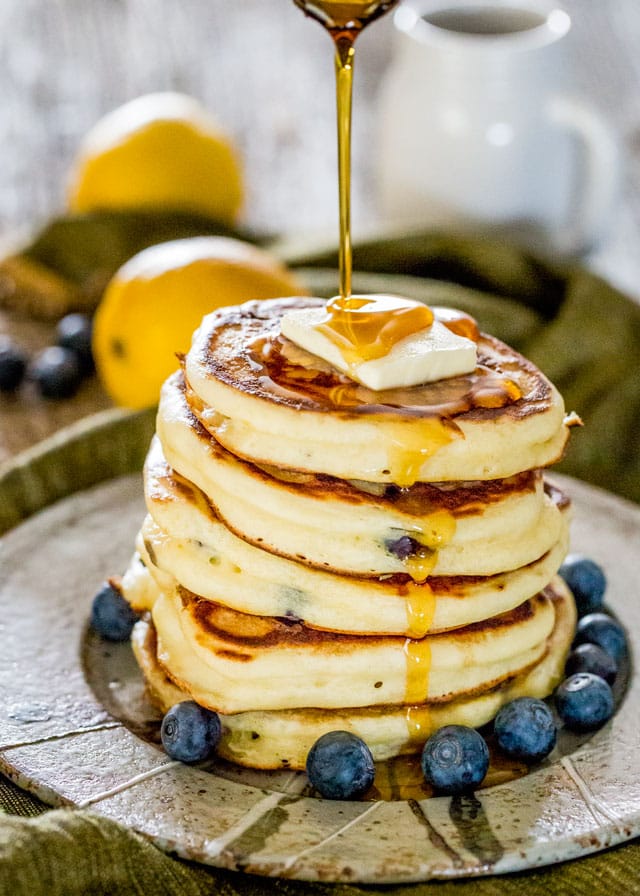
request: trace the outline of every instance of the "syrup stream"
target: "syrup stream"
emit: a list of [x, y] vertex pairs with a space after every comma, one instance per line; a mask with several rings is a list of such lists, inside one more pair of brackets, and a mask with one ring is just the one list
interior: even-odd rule
[[340, 276], [340, 297], [347, 300], [351, 294], [352, 253], [351, 244], [350, 197], [351, 162], [350, 158], [353, 69], [355, 54], [355, 40], [364, 27], [396, 5], [399, 0], [352, 0], [346, 3], [335, 0], [294, 0], [295, 4], [325, 27], [333, 39], [335, 46], [336, 95], [337, 109], [340, 243], [339, 254]]
[[352, 260], [351, 229], [351, 123], [353, 72], [355, 55], [354, 38], [341, 36], [336, 39], [335, 67], [336, 78], [339, 192], [339, 219], [340, 239], [339, 246], [340, 296], [343, 300], [351, 297]]

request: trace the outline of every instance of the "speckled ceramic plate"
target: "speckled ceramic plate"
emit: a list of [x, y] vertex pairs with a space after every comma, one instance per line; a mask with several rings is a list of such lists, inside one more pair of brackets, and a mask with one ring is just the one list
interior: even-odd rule
[[[201, 862], [273, 876], [382, 883], [507, 872], [573, 858], [640, 834], [640, 680], [631, 674], [626, 695], [612, 722], [585, 742], [569, 741], [545, 764], [526, 776], [459, 798], [403, 799], [339, 803], [310, 796], [303, 773], [247, 773], [219, 764], [195, 768], [170, 761], [154, 741], [158, 721], [147, 703], [128, 645], [110, 646], [86, 632], [91, 595], [105, 576], [124, 569], [143, 510], [141, 481], [135, 473], [154, 427], [152, 414], [130, 416], [114, 411], [80, 424], [18, 459], [0, 474], [0, 530], [9, 530], [1, 541], [0, 604], [0, 766], [11, 778], [51, 804], [89, 808], [140, 832], [164, 849]], [[639, 553], [640, 509], [577, 481], [565, 481], [575, 503], [573, 546], [603, 563], [610, 578], [608, 603], [628, 627], [633, 652], [640, 649]]]

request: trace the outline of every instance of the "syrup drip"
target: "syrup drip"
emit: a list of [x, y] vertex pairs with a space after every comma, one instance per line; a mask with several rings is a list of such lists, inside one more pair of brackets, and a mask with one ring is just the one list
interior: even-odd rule
[[[476, 396], [477, 406], [485, 408], [496, 408], [504, 406], [504, 401], [503, 396], [499, 395], [496, 390], [491, 388], [486, 390], [479, 390]], [[501, 382], [502, 389], [510, 401], [508, 403], [514, 402], [522, 397], [522, 393], [518, 385], [511, 380], [505, 377]]]
[[400, 487], [411, 486], [418, 480], [423, 463], [445, 445], [461, 434], [457, 428], [449, 424], [447, 420], [438, 416], [421, 420], [418, 427], [409, 427], [396, 424], [393, 428], [393, 432], [387, 444], [387, 461], [391, 480]]
[[[432, 626], [436, 605], [435, 595], [426, 582], [437, 562], [438, 550], [452, 539], [456, 525], [455, 518], [448, 511], [442, 510], [431, 514], [428, 518], [429, 532], [415, 533], [412, 537], [424, 544], [424, 549], [407, 558], [404, 563], [406, 570], [417, 585], [409, 585], [406, 604], [407, 614], [407, 630], [412, 638], [423, 638]], [[413, 657], [419, 648], [405, 645], [405, 651]], [[422, 644], [419, 640], [413, 644]]]
[[405, 713], [405, 720], [410, 741], [424, 743], [428, 738], [432, 732], [431, 714], [428, 706], [407, 706]]
[[480, 331], [477, 323], [473, 317], [457, 309], [438, 306], [432, 309], [435, 317], [439, 321], [453, 333], [477, 343], [480, 337]]
[[391, 295], [372, 295], [368, 296], [333, 297], [327, 304], [325, 319], [316, 327], [337, 346], [346, 362], [352, 366], [385, 356], [399, 341], [414, 333], [431, 326], [434, 316], [430, 308], [421, 303]]
[[407, 629], [411, 638], [419, 639], [424, 637], [431, 627], [435, 613], [436, 600], [433, 590], [424, 582], [419, 587], [410, 586], [406, 604], [407, 610]]
[[429, 514], [425, 521], [426, 532], [422, 531], [414, 536], [421, 544], [434, 551], [438, 550], [451, 541], [456, 529], [456, 521], [454, 516], [450, 511], [442, 509]]
[[[439, 510], [427, 516], [424, 523], [426, 530], [412, 533], [412, 538], [422, 544], [422, 549], [411, 555], [404, 561], [406, 570], [414, 581], [420, 583], [424, 582], [432, 572], [437, 562], [438, 551], [452, 540], [456, 527], [456, 521], [454, 515], [446, 510]], [[424, 629], [418, 636], [425, 634], [428, 629]]]
[[[433, 570], [437, 559], [437, 551], [424, 546], [415, 554], [407, 558], [404, 562], [406, 571], [411, 577], [414, 582], [420, 583], [424, 583]], [[410, 634], [420, 637], [428, 631], [428, 628], [410, 631]], [[410, 598], [409, 605], [409, 619], [414, 616]]]
[[421, 704], [426, 701], [428, 693], [429, 677], [431, 661], [431, 651], [428, 639], [417, 639], [407, 638], [404, 645], [404, 650], [406, 661], [406, 682], [404, 702], [408, 704]]

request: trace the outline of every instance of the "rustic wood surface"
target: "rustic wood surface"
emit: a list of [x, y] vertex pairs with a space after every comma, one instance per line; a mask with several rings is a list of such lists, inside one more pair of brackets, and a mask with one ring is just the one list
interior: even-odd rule
[[[337, 234], [333, 69], [331, 49], [327, 35], [315, 23], [305, 20], [290, 0], [56, 0], [2, 0], [0, 7], [0, 238], [35, 229], [64, 206], [65, 180], [81, 136], [104, 113], [137, 94], [174, 88], [201, 98], [234, 137], [243, 158], [249, 189], [243, 221], [254, 228], [279, 233]], [[616, 215], [600, 246], [585, 261], [633, 296], [640, 295], [640, 59], [640, 4], [635, 0], [565, 0], [574, 24], [571, 36], [576, 86], [606, 113], [620, 136], [625, 157], [624, 182]], [[356, 72], [354, 136], [353, 219], [356, 232], [384, 225], [376, 206], [372, 151], [378, 86], [392, 54], [392, 26], [389, 16], [360, 38]], [[45, 402], [27, 387], [14, 398], [0, 397], [0, 462], [80, 416], [109, 405], [96, 380], [88, 381], [74, 400]], [[52, 327], [6, 313], [0, 315], [0, 332], [10, 332], [33, 351], [52, 340]]]

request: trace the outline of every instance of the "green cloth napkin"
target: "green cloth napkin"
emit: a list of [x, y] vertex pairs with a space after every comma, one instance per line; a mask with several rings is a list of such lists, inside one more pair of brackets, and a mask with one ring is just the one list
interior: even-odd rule
[[[355, 269], [380, 275], [403, 274], [407, 292], [430, 301], [454, 304], [476, 315], [484, 329], [503, 336], [532, 359], [547, 373], [564, 395], [568, 410], [576, 410], [585, 422], [584, 430], [575, 432], [562, 470], [640, 501], [640, 307], [594, 275], [577, 266], [565, 267], [502, 244], [428, 233], [368, 242], [355, 248]], [[506, 877], [388, 887], [315, 884], [266, 879], [201, 867], [168, 857], [139, 836], [88, 811], [50, 810], [0, 777], [0, 896], [43, 896], [134, 893], [185, 896], [214, 893], [228, 896], [271, 893], [283, 896], [350, 896], [381, 891], [399, 896], [439, 896], [541, 894], [637, 893], [640, 879], [640, 844], [636, 841], [601, 854], [551, 868]], [[302, 253], [282, 244], [276, 248], [287, 261], [302, 267], [335, 267], [335, 254]], [[375, 277], [361, 276], [357, 282], [375, 283]], [[327, 283], [338, 283], [333, 274], [327, 274]]]

